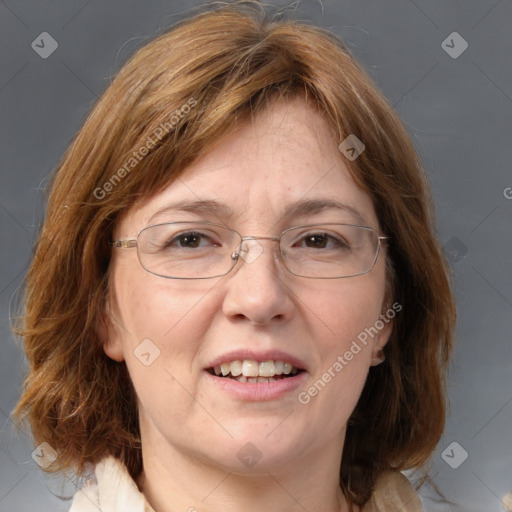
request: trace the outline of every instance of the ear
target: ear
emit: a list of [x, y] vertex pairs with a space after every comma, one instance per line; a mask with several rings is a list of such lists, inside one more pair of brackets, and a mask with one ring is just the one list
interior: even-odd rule
[[103, 311], [97, 327], [98, 334], [102, 343], [105, 354], [112, 359], [118, 362], [124, 361], [124, 356], [122, 338], [122, 326], [120, 325], [112, 311], [109, 296], [105, 303], [104, 311]]
[[384, 313], [379, 316], [379, 320], [377, 320], [375, 326], [379, 327], [382, 322], [383, 325], [381, 329], [379, 329], [378, 333], [373, 339], [372, 355], [371, 362], [371, 366], [376, 366], [384, 362], [385, 358], [384, 352], [384, 348], [388, 341], [391, 335], [393, 328], [393, 320]]

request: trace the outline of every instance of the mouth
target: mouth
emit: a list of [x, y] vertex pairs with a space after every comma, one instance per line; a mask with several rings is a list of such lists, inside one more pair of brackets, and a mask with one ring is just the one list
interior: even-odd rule
[[241, 383], [256, 384], [256, 383], [267, 384], [278, 381], [292, 378], [305, 371], [305, 370], [295, 366], [291, 362], [280, 360], [267, 360], [259, 361], [255, 359], [239, 359], [235, 360], [222, 362], [220, 365], [213, 366], [206, 369], [211, 375], [221, 378], [234, 380]]

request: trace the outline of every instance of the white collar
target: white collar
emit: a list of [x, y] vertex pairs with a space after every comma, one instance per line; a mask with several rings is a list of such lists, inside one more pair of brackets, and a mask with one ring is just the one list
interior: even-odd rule
[[70, 512], [154, 512], [152, 508], [148, 505], [143, 494], [139, 490], [136, 484], [129, 474], [125, 466], [118, 460], [111, 455], [101, 460], [95, 467], [95, 478], [88, 481], [74, 496]]

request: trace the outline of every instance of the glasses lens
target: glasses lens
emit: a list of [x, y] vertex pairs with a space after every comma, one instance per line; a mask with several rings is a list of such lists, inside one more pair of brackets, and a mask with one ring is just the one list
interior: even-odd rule
[[219, 225], [206, 223], [176, 222], [153, 225], [143, 229], [138, 236], [138, 255], [142, 266], [148, 271], [159, 276], [171, 278], [209, 278], [224, 275], [237, 263], [231, 257], [234, 248], [241, 243], [241, 238], [236, 232]]
[[281, 240], [281, 253], [284, 264], [292, 274], [304, 277], [315, 278], [336, 278], [357, 276], [369, 272], [373, 267], [377, 258], [379, 246], [379, 234], [371, 228], [344, 224], [324, 224], [292, 228], [284, 233]]

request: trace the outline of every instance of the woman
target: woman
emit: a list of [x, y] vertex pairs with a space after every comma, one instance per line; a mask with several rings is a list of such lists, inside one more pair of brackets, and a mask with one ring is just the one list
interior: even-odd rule
[[55, 452], [48, 471], [74, 470], [80, 475], [95, 474], [74, 497], [71, 511], [280, 510], [362, 511], [421, 510], [419, 498], [400, 470], [423, 468], [442, 433], [445, 413], [444, 372], [450, 353], [455, 313], [445, 264], [434, 234], [431, 201], [419, 160], [399, 119], [334, 34], [304, 24], [269, 19], [259, 4], [246, 1], [203, 13], [183, 22], [139, 51], [124, 67], [92, 111], [54, 176], [45, 221], [27, 280], [25, 324], [20, 329], [31, 368], [15, 414], [29, 419], [36, 443], [46, 442]]

